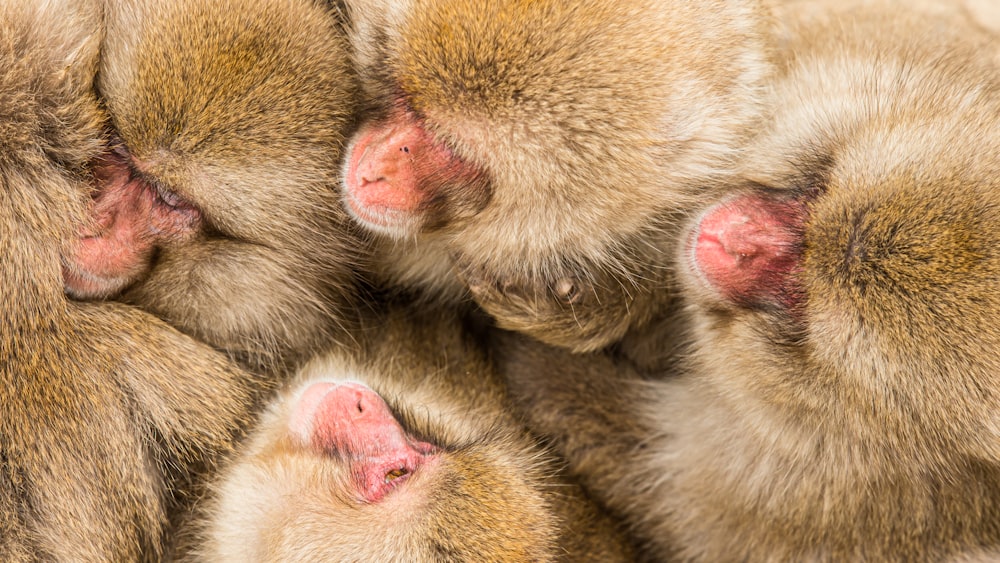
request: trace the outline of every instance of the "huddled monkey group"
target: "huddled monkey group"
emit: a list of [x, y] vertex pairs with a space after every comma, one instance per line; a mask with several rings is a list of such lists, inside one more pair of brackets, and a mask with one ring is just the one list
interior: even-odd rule
[[328, 561], [471, 562], [1000, 561], [1000, 117], [1000, 8], [983, 0], [0, 0], [0, 561]]

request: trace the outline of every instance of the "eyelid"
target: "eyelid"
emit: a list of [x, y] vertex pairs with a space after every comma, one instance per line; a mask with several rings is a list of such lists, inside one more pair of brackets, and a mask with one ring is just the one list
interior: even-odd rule
[[167, 206], [176, 209], [184, 209], [190, 207], [190, 206], [181, 196], [174, 192], [163, 187], [160, 183], [153, 181], [149, 182], [160, 201]]

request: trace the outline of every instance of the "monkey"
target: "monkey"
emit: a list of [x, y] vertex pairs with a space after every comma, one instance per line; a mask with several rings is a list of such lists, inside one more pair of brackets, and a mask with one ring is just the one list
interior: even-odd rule
[[478, 340], [478, 330], [457, 312], [409, 305], [382, 310], [380, 328], [365, 333], [363, 349], [335, 348], [310, 362], [269, 406], [241, 451], [223, 471], [201, 513], [187, 560], [222, 561], [632, 561], [631, 547], [613, 522], [586, 498], [579, 487], [566, 479], [557, 463], [510, 413], [505, 392]]
[[158, 561], [168, 540], [171, 513], [198, 492], [198, 480], [212, 470], [219, 456], [229, 451], [267, 384], [240, 369], [221, 353], [190, 338], [151, 315], [122, 304], [70, 302], [64, 294], [60, 259], [75, 245], [77, 230], [85, 223], [91, 183], [90, 162], [106, 150], [105, 115], [93, 88], [104, 24], [97, 2], [11, 0], [0, 5], [0, 190], [0, 318], [0, 561]]
[[989, 50], [995, 39], [974, 26], [942, 28], [936, 19], [874, 3], [855, 10], [831, 12], [819, 19], [785, 11], [784, 69], [772, 87], [773, 119], [746, 150], [743, 189], [708, 203], [689, 223], [675, 250], [686, 342], [679, 370], [651, 378], [606, 354], [578, 357], [509, 335], [498, 335], [498, 366], [530, 427], [547, 437], [596, 498], [627, 521], [644, 548], [657, 561], [978, 561], [1000, 552], [1000, 452], [996, 429], [1000, 335], [991, 321], [1000, 310], [998, 232], [1000, 144], [995, 132], [1000, 106], [1000, 73]]
[[112, 144], [94, 163], [97, 186], [88, 227], [81, 230], [79, 246], [66, 258], [65, 289], [74, 299], [117, 299], [151, 312], [188, 334], [226, 352], [255, 372], [287, 373], [332, 340], [349, 341], [363, 280], [359, 280], [365, 245], [347, 219], [336, 192], [343, 141], [353, 122], [358, 89], [341, 23], [334, 9], [314, 0], [244, 2], [204, 0], [108, 2], [97, 88], [110, 117]]
[[[582, 3], [445, 0], [376, 1], [347, 0], [348, 29], [362, 85], [366, 118], [350, 141], [343, 166], [343, 199], [353, 219], [379, 237], [379, 283], [453, 304], [470, 298], [503, 326], [576, 351], [597, 350], [659, 331], [650, 328], [671, 306], [668, 248], [686, 210], [724, 187], [742, 145], [751, 137], [764, 111], [762, 91], [771, 72], [769, 18], [765, 5], [754, 0], [668, 3], [591, 0]], [[641, 345], [624, 344], [621, 348], [640, 350]]]

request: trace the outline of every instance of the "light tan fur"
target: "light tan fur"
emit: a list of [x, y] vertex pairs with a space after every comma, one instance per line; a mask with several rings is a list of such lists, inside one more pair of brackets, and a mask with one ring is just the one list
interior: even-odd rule
[[[597, 495], [630, 521], [656, 557], [690, 561], [900, 561], [982, 560], [1000, 547], [1000, 352], [1000, 333], [994, 327], [1000, 308], [1000, 229], [1000, 138], [996, 134], [1000, 105], [1000, 76], [990, 51], [996, 40], [972, 27], [941, 27], [937, 19], [873, 4], [866, 8], [799, 18], [786, 12], [785, 68], [773, 91], [775, 117], [746, 158], [748, 190], [764, 190], [772, 197], [807, 197], [800, 269], [792, 276], [804, 289], [799, 308], [744, 306], [720, 297], [689, 265], [682, 268], [693, 344], [680, 376], [646, 382], [604, 358], [557, 358], [547, 351], [510, 347], [503, 369], [534, 427], [548, 434]], [[678, 251], [683, 264], [695, 260], [686, 246]]]
[[[649, 326], [669, 304], [669, 246], [685, 211], [719, 190], [732, 173], [740, 149], [759, 123], [762, 89], [770, 71], [767, 12], [757, 1], [662, 2], [562, 1], [362, 0], [347, 2], [352, 21], [351, 36], [362, 81], [376, 118], [397, 107], [411, 111], [435, 139], [486, 174], [488, 201], [483, 208], [464, 204], [461, 186], [447, 199], [429, 204], [447, 206], [451, 220], [428, 229], [394, 233], [404, 244], [387, 244], [382, 268], [388, 283], [411, 288], [415, 285], [455, 297], [468, 285], [473, 299], [505, 326], [578, 351], [593, 350], [620, 341], [630, 329]], [[398, 252], [425, 252], [425, 247], [451, 259], [437, 260], [438, 271], [413, 273], [414, 260], [400, 260]]]
[[[398, 308], [385, 315], [365, 335], [368, 346], [359, 354], [337, 349], [313, 361], [299, 374], [297, 382], [272, 403], [244, 450], [225, 471], [203, 513], [201, 558], [206, 561], [509, 561], [630, 561], [630, 549], [614, 525], [562, 473], [557, 462], [547, 454], [510, 414], [503, 389], [474, 332], [454, 315]], [[316, 381], [361, 381], [383, 395], [407, 431], [443, 449], [437, 464], [420, 467], [406, 482], [376, 504], [358, 501], [345, 481], [346, 463], [331, 453], [317, 453], [290, 440], [289, 417], [304, 387]]]
[[152, 316], [123, 305], [68, 302], [63, 293], [60, 259], [70, 248], [77, 228], [83, 223], [90, 184], [88, 161], [105, 149], [102, 129], [106, 118], [92, 89], [102, 34], [100, 6], [90, 2], [15, 0], [0, 4], [0, 263], [0, 494], [0, 561], [132, 561], [161, 559], [170, 510], [184, 503], [199, 472], [212, 468], [216, 456], [227, 450], [254, 403], [254, 380], [215, 351], [183, 335]]
[[[1000, 6], [992, 0], [846, 0], [842, 2], [810, 0], [772, 0], [777, 22], [793, 22], [807, 18], [817, 18], [828, 19], [838, 13], [846, 14], [856, 10], [888, 9], [903, 15], [916, 13], [935, 19], [935, 25], [948, 29], [957, 26], [972, 26], [991, 34], [1000, 33]], [[890, 17], [885, 21], [890, 22], [896, 18]]]

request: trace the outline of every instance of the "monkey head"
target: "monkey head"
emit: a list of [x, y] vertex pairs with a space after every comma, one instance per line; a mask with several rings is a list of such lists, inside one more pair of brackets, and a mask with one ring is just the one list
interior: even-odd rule
[[361, 245], [340, 205], [336, 189], [342, 145], [353, 118], [357, 94], [346, 41], [331, 11], [309, 1], [285, 4], [182, 1], [122, 3], [110, 11], [97, 88], [111, 116], [112, 149], [94, 164], [95, 191], [91, 224], [82, 232], [77, 251], [64, 258], [65, 286], [71, 296], [82, 299], [116, 297], [147, 309], [189, 333], [259, 367], [272, 367], [328, 341], [332, 326], [346, 320]]
[[[350, 142], [344, 165], [344, 200], [351, 216], [369, 230], [400, 241], [442, 240], [455, 262], [443, 265], [473, 288], [472, 297], [508, 327], [522, 329], [551, 342], [583, 350], [598, 348], [620, 337], [624, 328], [647, 320], [642, 293], [663, 285], [671, 255], [654, 246], [675, 234], [682, 214], [732, 171], [733, 158], [761, 112], [757, 95], [769, 70], [761, 6], [754, 1], [681, 3], [666, 9], [657, 2], [622, 3], [600, 0], [571, 4], [552, 1], [521, 3], [457, 0], [412, 0], [404, 2], [350, 1], [351, 35], [370, 117]], [[606, 318], [613, 311], [614, 322], [604, 331], [589, 318]]]
[[[990, 321], [1000, 310], [1000, 289], [995, 282], [1000, 271], [1000, 185], [990, 170], [1000, 152], [980, 156], [979, 162], [957, 153], [959, 128], [948, 125], [936, 132], [939, 140], [905, 128], [886, 131], [876, 127], [817, 160], [799, 159], [789, 171], [760, 174], [761, 183], [751, 190], [713, 205], [696, 220], [683, 246], [681, 276], [689, 302], [697, 350], [692, 357], [709, 384], [744, 398], [748, 411], [779, 412], [804, 432], [821, 432], [861, 442], [874, 453], [866, 463], [875, 468], [944, 463], [953, 456], [973, 456], [1000, 461], [993, 421], [999, 405], [1000, 335]], [[913, 151], [903, 159], [895, 159], [894, 151]]]
[[540, 454], [515, 436], [454, 427], [438, 405], [424, 403], [412, 396], [381, 396], [362, 382], [365, 372], [316, 362], [307, 368], [302, 382], [271, 406], [245, 452], [225, 473], [206, 512], [205, 556], [212, 560], [303, 559], [377, 561], [407, 560], [414, 561], [503, 561], [552, 560], [558, 548], [553, 543], [558, 523], [542, 494], [542, 470], [535, 466]]

